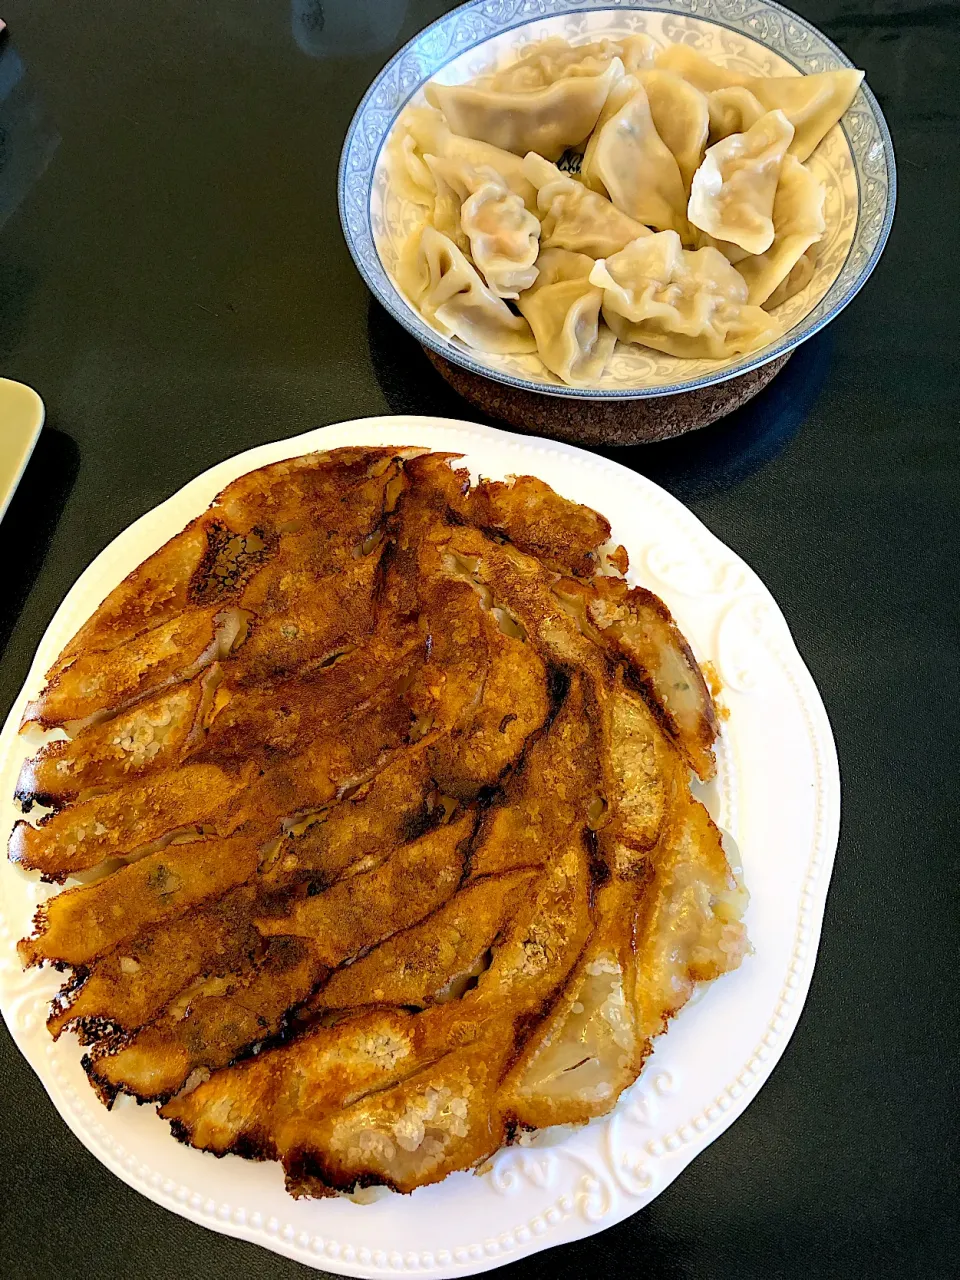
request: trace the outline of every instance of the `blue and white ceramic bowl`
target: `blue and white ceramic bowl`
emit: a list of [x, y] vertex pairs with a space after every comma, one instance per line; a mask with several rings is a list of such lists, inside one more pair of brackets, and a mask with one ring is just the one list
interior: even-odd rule
[[629, 399], [691, 391], [738, 376], [790, 351], [833, 319], [862, 287], [882, 252], [893, 218], [896, 182], [892, 142], [877, 100], [864, 82], [848, 112], [826, 137], [808, 162], [826, 187], [826, 235], [820, 244], [817, 271], [806, 288], [776, 309], [784, 335], [764, 349], [729, 361], [684, 360], [635, 346], [619, 346], [595, 389], [567, 388], [544, 368], [536, 355], [492, 355], [475, 351], [438, 333], [414, 309], [397, 287], [394, 272], [402, 241], [423, 217], [422, 209], [399, 197], [385, 162], [385, 146], [404, 107], [424, 104], [424, 85], [431, 79], [457, 84], [513, 62], [528, 44], [558, 34], [575, 44], [644, 31], [660, 45], [683, 42], [724, 65], [751, 76], [810, 73], [851, 66], [843, 53], [805, 20], [770, 0], [646, 0], [612, 5], [610, 0], [472, 0], [433, 23], [401, 49], [376, 78], [359, 105], [346, 137], [339, 172], [339, 209], [348, 246], [367, 284], [383, 306], [423, 344], [468, 370], [516, 387], [572, 398]]

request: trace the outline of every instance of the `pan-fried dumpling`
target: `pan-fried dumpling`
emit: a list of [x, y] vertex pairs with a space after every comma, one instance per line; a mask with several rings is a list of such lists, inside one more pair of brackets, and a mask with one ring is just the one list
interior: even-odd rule
[[671, 44], [656, 55], [655, 64], [657, 68], [674, 72], [704, 93], [736, 85], [748, 84], [748, 77], [735, 73], [705, 57], [686, 44]]
[[737, 264], [737, 269], [747, 282], [749, 303], [760, 306], [764, 304], [790, 273], [806, 251], [821, 238], [825, 229], [823, 210], [825, 193], [823, 186], [805, 166], [789, 154], [784, 159], [773, 207], [774, 240], [765, 253], [745, 258]]
[[782, 110], [794, 127], [795, 133], [789, 149], [801, 162], [808, 158], [825, 135], [851, 105], [865, 74], [853, 68], [800, 76], [758, 78], [748, 81], [747, 87], [768, 111]]
[[817, 246], [813, 245], [800, 257], [790, 272], [764, 303], [764, 309], [771, 311], [808, 286], [814, 277], [817, 263]]
[[709, 129], [709, 112], [707, 98], [700, 90], [672, 72], [658, 69], [640, 72], [639, 79], [646, 93], [654, 125], [659, 136], [677, 161], [685, 191], [689, 193], [693, 177], [702, 160]]
[[428, 224], [411, 235], [402, 250], [397, 269], [397, 278], [403, 290], [420, 312], [446, 336], [459, 338], [468, 346], [491, 353], [529, 353], [536, 349], [536, 343], [526, 319], [512, 313], [504, 301], [490, 291], [474, 268], [451, 240]]
[[[429, 154], [463, 164], [494, 169], [511, 191], [520, 196], [529, 211], [537, 212], [536, 189], [523, 177], [521, 157], [483, 142], [454, 134], [444, 121], [440, 112], [431, 108], [408, 108], [401, 117], [397, 127], [400, 135], [412, 138], [414, 155], [422, 162], [424, 155]], [[435, 193], [432, 176], [428, 174], [430, 185], [429, 197], [418, 202], [433, 205]]]
[[588, 255], [592, 258], [605, 257], [620, 250], [633, 239], [651, 234], [647, 228], [620, 211], [605, 197], [591, 190], [538, 155], [531, 153], [523, 161], [524, 176], [538, 188], [538, 206], [541, 216], [541, 249], [557, 248]]
[[750, 90], [742, 86], [732, 86], [713, 91], [707, 95], [709, 118], [709, 134], [711, 141], [716, 142], [733, 134], [746, 132], [767, 112]]
[[593, 129], [612, 86], [624, 73], [623, 63], [615, 57], [602, 74], [564, 77], [545, 87], [523, 92], [504, 92], [468, 84], [450, 86], [432, 83], [426, 89], [427, 100], [442, 111], [452, 131], [462, 136], [481, 140], [519, 155], [534, 151], [550, 159], [558, 159], [566, 148], [585, 139]]
[[633, 242], [617, 255], [594, 264], [589, 282], [603, 289], [603, 316], [621, 341], [638, 343], [679, 357], [721, 359], [751, 351], [767, 344], [779, 333], [778, 326], [763, 309], [747, 305], [747, 288], [743, 279], [718, 250], [709, 247], [695, 251], [684, 251], [677, 233], [666, 231]]
[[709, 148], [702, 164], [695, 174], [687, 210], [691, 224], [717, 239], [730, 242], [753, 254], [760, 254], [769, 249], [774, 237], [772, 211], [783, 160], [793, 136], [793, 127], [781, 111], [772, 111], [765, 115], [745, 133], [732, 135]]
[[615, 347], [616, 337], [600, 320], [602, 290], [590, 284], [589, 276], [595, 262], [588, 256], [559, 249], [548, 249], [541, 254], [538, 264], [540, 271], [536, 284], [519, 297], [518, 306], [530, 324], [537, 342], [537, 349], [544, 366], [570, 386], [586, 386], [594, 384], [600, 377]]
[[654, 123], [646, 92], [641, 85], [623, 106], [603, 124], [592, 151], [590, 167], [584, 178], [593, 186], [599, 181], [617, 208], [640, 223], [660, 229], [673, 229], [687, 233], [685, 214], [686, 195], [677, 161], [660, 137]]
[[537, 277], [536, 260], [539, 248], [540, 220], [526, 209], [520, 197], [508, 189], [494, 169], [486, 166], [474, 167], [461, 161], [426, 155], [425, 161], [436, 183], [437, 195], [432, 221], [433, 226], [451, 239], [477, 266], [491, 290], [500, 297], [516, 298], [519, 292], [530, 287]]

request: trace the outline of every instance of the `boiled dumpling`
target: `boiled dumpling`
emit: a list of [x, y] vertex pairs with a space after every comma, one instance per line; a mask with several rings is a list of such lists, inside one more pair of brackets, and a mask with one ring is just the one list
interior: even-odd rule
[[671, 72], [659, 69], [640, 73], [639, 79], [646, 93], [653, 122], [659, 136], [676, 159], [682, 177], [685, 193], [689, 193], [693, 177], [702, 160], [709, 130], [709, 110], [706, 96], [693, 85]]
[[747, 282], [749, 303], [762, 306], [790, 273], [806, 251], [821, 238], [825, 229], [823, 210], [825, 192], [823, 186], [808, 169], [790, 154], [784, 159], [773, 207], [774, 240], [769, 249], [760, 255], [747, 257], [737, 264], [737, 269]]
[[709, 118], [709, 135], [712, 141], [718, 141], [733, 134], [746, 132], [767, 112], [750, 90], [742, 86], [732, 86], [713, 91], [707, 95]]
[[584, 185], [606, 198], [607, 194], [603, 184], [595, 174], [594, 159], [597, 145], [605, 125], [630, 100], [640, 87], [640, 82], [634, 74], [626, 74], [611, 89], [593, 132], [587, 142], [580, 164], [579, 179]]
[[[481, 185], [483, 171], [490, 175], [494, 170], [487, 169], [482, 171], [458, 161], [445, 159], [426, 154], [423, 160], [433, 182], [435, 195], [429, 219], [434, 228], [451, 239], [464, 254], [470, 255], [470, 242], [461, 225], [461, 210], [463, 202], [475, 187]], [[468, 179], [468, 174], [473, 178], [472, 186]]]
[[764, 303], [764, 308], [769, 311], [774, 309], [807, 287], [814, 277], [817, 263], [817, 246], [813, 245], [800, 257], [790, 272]]
[[616, 40], [605, 39], [583, 45], [571, 45], [561, 37], [552, 37], [530, 45], [519, 60], [502, 70], [474, 81], [475, 86], [505, 92], [526, 92], [549, 86], [565, 76], [597, 75], [603, 73], [614, 59], [619, 57], [628, 73], [652, 65], [656, 47], [651, 38], [641, 33]]
[[[512, 191], [519, 195], [530, 212], [536, 212], [536, 189], [522, 176], [522, 158], [484, 142], [455, 135], [444, 121], [441, 113], [433, 108], [408, 108], [398, 122], [399, 136], [413, 138], [413, 154], [419, 158], [424, 169], [423, 155], [428, 154], [476, 167], [484, 166], [494, 169]], [[418, 202], [432, 206], [435, 193], [432, 176], [428, 175], [430, 183], [430, 196]]]
[[537, 276], [536, 260], [539, 248], [540, 220], [526, 209], [520, 197], [508, 189], [494, 169], [486, 166], [475, 167], [460, 161], [426, 155], [425, 161], [436, 183], [437, 195], [432, 221], [435, 228], [448, 236], [466, 254], [470, 256], [492, 291], [502, 298], [516, 298], [519, 292], [530, 287]]
[[704, 93], [735, 85], [743, 85], [748, 83], [748, 77], [732, 72], [698, 53], [686, 44], [671, 44], [656, 55], [655, 66], [678, 75]]
[[807, 159], [825, 135], [851, 105], [865, 73], [852, 68], [808, 75], [753, 79], [748, 82], [748, 88], [768, 111], [782, 110], [794, 127], [795, 133], [789, 149], [801, 162]]
[[570, 386], [590, 386], [599, 379], [614, 350], [616, 337], [600, 319], [602, 291], [591, 284], [589, 278], [594, 262], [589, 256], [558, 249], [548, 249], [541, 254], [538, 264], [540, 271], [536, 284], [520, 296], [518, 307], [528, 321], [536, 339], [538, 352], [545, 367]]
[[592, 186], [599, 182], [617, 208], [642, 224], [660, 229], [673, 229], [687, 233], [685, 214], [686, 194], [677, 161], [657, 132], [645, 89], [641, 85], [622, 107], [608, 119], [599, 132], [585, 179]]
[[783, 160], [793, 136], [793, 127], [781, 111], [772, 111], [765, 115], [745, 133], [732, 135], [708, 149], [703, 162], [694, 177], [687, 213], [692, 224], [717, 239], [728, 241], [753, 254], [763, 253], [770, 248], [774, 235], [772, 211]]
[[431, 323], [447, 337], [457, 337], [470, 347], [493, 353], [528, 353], [536, 350], [536, 342], [526, 320], [510, 311], [506, 303], [488, 289], [475, 269], [451, 240], [428, 224], [409, 237], [401, 253], [397, 269], [397, 279], [409, 299]]
[[426, 206], [433, 206], [436, 195], [434, 180], [424, 160], [416, 139], [401, 118], [388, 141], [385, 152], [388, 170], [393, 187], [402, 199]]
[[558, 248], [588, 255], [593, 258], [604, 257], [616, 252], [637, 237], [649, 235], [648, 229], [616, 208], [607, 198], [594, 192], [538, 155], [531, 153], [523, 161], [524, 176], [538, 188], [538, 208], [542, 218], [541, 249]]
[[779, 332], [777, 324], [761, 308], [747, 305], [747, 286], [743, 279], [716, 248], [685, 251], [676, 232], [666, 231], [633, 242], [619, 253], [594, 265], [589, 282], [603, 289], [603, 315], [620, 341], [637, 343], [681, 357], [719, 359], [749, 352], [769, 343]]
[[655, 63], [657, 48], [656, 44], [652, 38], [642, 33], [622, 37], [617, 43], [620, 58], [628, 74], [634, 74], [642, 70], [652, 68]]
[[619, 53], [619, 47], [612, 41], [605, 39], [595, 43], [573, 46], [561, 37], [551, 37], [530, 45], [521, 58], [504, 69], [482, 77], [473, 83], [477, 86], [504, 92], [527, 92], [546, 87], [567, 76], [601, 75]]
[[550, 159], [558, 159], [566, 148], [585, 139], [593, 129], [612, 86], [624, 73], [623, 63], [615, 57], [602, 74], [564, 77], [545, 87], [526, 91], [505, 92], [467, 84], [451, 86], [432, 83], [426, 89], [427, 100], [442, 111], [452, 131], [459, 135], [483, 141], [519, 155], [534, 151]]

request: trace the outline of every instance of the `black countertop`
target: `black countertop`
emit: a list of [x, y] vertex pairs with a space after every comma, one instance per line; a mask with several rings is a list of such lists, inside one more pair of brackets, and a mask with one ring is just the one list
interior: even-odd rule
[[[869, 285], [831, 327], [804, 347], [770, 389], [733, 419], [677, 443], [617, 452], [616, 458], [668, 487], [759, 572], [777, 597], [821, 690], [836, 733], [844, 784], [843, 828], [816, 973], [800, 1026], [772, 1078], [744, 1115], [645, 1211], [590, 1240], [505, 1267], [504, 1277], [621, 1276], [714, 1278], [937, 1277], [957, 1274], [957, 984], [960, 718], [956, 695], [960, 639], [960, 404], [957, 355], [960, 8], [933, 0], [801, 0], [802, 11], [864, 68], [892, 127], [900, 175], [899, 211], [887, 251]], [[171, 0], [6, 0], [11, 53], [23, 61], [15, 130], [1, 116], [3, 157], [20, 156], [15, 182], [0, 180], [0, 261], [0, 374], [33, 384], [48, 404], [47, 428], [0, 534], [5, 580], [0, 611], [0, 711], [13, 701], [50, 615], [83, 567], [129, 522], [225, 455], [332, 421], [393, 412], [475, 417], [432, 370], [417, 346], [370, 299], [341, 239], [334, 178], [342, 137], [362, 92], [389, 54], [447, 7], [439, 0]], [[108, 1173], [69, 1133], [3, 1029], [0, 1033], [0, 1274], [20, 1279], [308, 1277], [300, 1265], [199, 1228], [148, 1202]]]

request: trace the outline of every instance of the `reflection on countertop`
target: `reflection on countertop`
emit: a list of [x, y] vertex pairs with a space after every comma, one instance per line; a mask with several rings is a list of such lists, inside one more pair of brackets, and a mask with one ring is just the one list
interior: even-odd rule
[[[593, 450], [655, 481], [683, 501], [694, 501], [734, 487], [775, 459], [795, 437], [819, 395], [831, 366], [832, 338], [825, 330], [801, 346], [767, 388], [736, 412], [710, 426], [663, 443]], [[484, 414], [458, 395], [433, 368], [419, 344], [371, 297], [368, 313], [368, 332], [372, 366], [391, 413], [420, 414], [463, 418], [511, 430], [510, 426]]]
[[301, 51], [314, 59], [363, 55], [392, 49], [408, 8], [408, 0], [350, 0], [350, 4], [324, 3], [320, 0], [291, 0], [291, 27], [294, 40]]
[[0, 228], [6, 222], [47, 167], [60, 142], [60, 137], [37, 94], [15, 45], [8, 38], [0, 44]]

